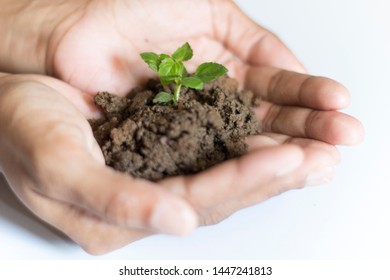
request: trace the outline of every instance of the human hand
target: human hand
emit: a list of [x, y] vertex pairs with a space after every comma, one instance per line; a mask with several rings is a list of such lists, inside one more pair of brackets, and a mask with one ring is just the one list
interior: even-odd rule
[[335, 110], [345, 107], [349, 101], [348, 91], [340, 84], [327, 78], [315, 77], [274, 68], [251, 67], [247, 73], [246, 86], [264, 99], [259, 107], [255, 109], [259, 120], [263, 126], [263, 131], [260, 135], [248, 137], [249, 153], [239, 159], [226, 162], [205, 171], [198, 175], [169, 178], [162, 182], [165, 186], [181, 196], [188, 198], [200, 214], [200, 225], [215, 224], [239, 209], [256, 204], [286, 191], [303, 187], [322, 184], [331, 181], [334, 167], [339, 161], [339, 154], [335, 144], [351, 145], [359, 143], [363, 137], [363, 129], [359, 121]]
[[10, 17], [10, 20], [0, 25], [0, 36], [14, 40], [0, 45], [0, 68], [7, 72], [33, 72], [55, 76], [86, 92], [93, 93], [103, 90], [124, 94], [147, 78], [149, 71], [139, 56], [140, 52], [151, 51], [169, 53], [187, 40], [195, 50], [195, 55], [189, 66], [189, 71], [201, 62], [215, 60], [229, 67], [230, 75], [242, 81], [247, 67], [253, 65], [278, 67], [301, 72], [303, 68], [290, 52], [273, 34], [257, 25], [244, 15], [231, 0], [171, 0], [165, 4], [152, 0], [126, 1], [127, 0], [109, 1], [38, 1], [31, 3], [27, 0], [15, 1], [1, 0], [6, 8], [0, 14], [4, 18]]
[[[51, 72], [74, 85], [92, 93], [104, 89], [123, 95], [145, 78], [145, 73], [151, 73], [139, 58], [139, 53], [145, 51], [165, 52], [169, 53], [185, 41], [189, 41], [195, 50], [194, 65], [206, 60], [216, 60], [229, 68], [229, 74], [239, 80], [242, 86], [252, 90], [265, 100], [257, 110], [258, 116], [263, 125], [264, 132], [259, 136], [250, 138], [250, 153], [241, 159], [228, 162], [197, 175], [167, 179], [161, 183], [189, 200], [195, 207], [200, 215], [201, 224], [215, 223], [241, 208], [264, 200], [278, 193], [307, 184], [318, 184], [331, 179], [333, 167], [340, 159], [335, 144], [356, 144], [362, 139], [363, 129], [358, 121], [335, 111], [346, 107], [349, 102], [349, 94], [343, 86], [329, 79], [312, 77], [282, 70], [280, 68], [298, 72], [305, 72], [304, 68], [287, 48], [271, 33], [255, 24], [239, 11], [231, 1], [173, 1], [167, 6], [147, 1], [125, 3], [121, 1], [112, 2], [109, 10], [114, 11], [107, 14], [107, 8], [93, 2], [85, 16], [70, 28], [53, 54]], [[197, 17], [192, 15], [197, 10]], [[89, 73], [88, 78], [82, 73]]]
[[[315, 78], [279, 69], [304, 72], [303, 68], [291, 53], [274, 35], [250, 21], [231, 1], [192, 1], [172, 0], [170, 4], [165, 6], [151, 0], [139, 1], [97, 1], [81, 2], [82, 6], [70, 17], [56, 28], [46, 48], [45, 56], [48, 60], [37, 71], [54, 75], [89, 93], [104, 90], [123, 94], [146, 78], [144, 72], [150, 73], [138, 55], [143, 51], [170, 52], [185, 41], [189, 42], [195, 50], [194, 64], [208, 60], [215, 60], [226, 65], [230, 70], [229, 74], [239, 80], [242, 86], [251, 89], [265, 100], [257, 111], [259, 118], [263, 123], [264, 133], [250, 139], [250, 153], [240, 159], [235, 159], [193, 176], [171, 178], [160, 183], [182, 196], [194, 206], [199, 216], [201, 224], [209, 224], [219, 221], [235, 211], [268, 198], [284, 191], [302, 186], [307, 181], [331, 179], [332, 168], [338, 161], [338, 153], [334, 145], [341, 144], [353, 144], [360, 141], [363, 133], [360, 123], [350, 117], [336, 111], [348, 105], [349, 97], [345, 88], [333, 81], [323, 78]], [[197, 10], [197, 16], [192, 15]]]
[[106, 167], [101, 151], [94, 138], [90, 127], [86, 119], [97, 115], [90, 96], [62, 82], [48, 77], [33, 75], [8, 75], [0, 74], [0, 168], [13, 190], [24, 204], [40, 218], [66, 234], [87, 251], [94, 254], [106, 253], [140, 238], [155, 233], [166, 233], [182, 235], [190, 232], [197, 226], [197, 216], [191, 205], [183, 199], [154, 183], [139, 179], [135, 179]]

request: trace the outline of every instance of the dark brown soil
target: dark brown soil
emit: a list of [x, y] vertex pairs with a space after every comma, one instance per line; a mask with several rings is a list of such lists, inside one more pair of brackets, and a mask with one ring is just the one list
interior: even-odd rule
[[246, 136], [260, 133], [260, 127], [251, 108], [260, 102], [250, 91], [238, 91], [236, 81], [225, 76], [207, 84], [204, 90], [193, 90], [183, 89], [178, 105], [157, 105], [152, 102], [155, 95], [161, 91], [172, 91], [172, 89], [162, 86], [155, 80], [150, 80], [145, 87], [135, 89], [125, 97], [121, 97], [105, 92], [98, 93], [95, 97], [95, 102], [102, 110], [105, 118], [90, 121], [95, 137], [102, 149], [107, 165], [136, 177], [140, 177], [154, 181], [171, 176], [185, 174], [192, 174], [203, 170], [227, 159], [243, 155], [247, 149], [245, 142]]

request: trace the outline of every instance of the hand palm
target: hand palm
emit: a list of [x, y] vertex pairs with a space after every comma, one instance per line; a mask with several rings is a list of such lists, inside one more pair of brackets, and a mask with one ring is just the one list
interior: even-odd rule
[[[57, 76], [77, 87], [88, 92], [95, 93], [100, 90], [109, 90], [116, 93], [124, 94], [151, 74], [144, 62], [140, 59], [139, 54], [144, 51], [152, 51], [170, 53], [186, 41], [190, 41], [196, 52], [192, 63], [198, 63], [205, 60], [220, 60], [224, 62], [234, 57], [215, 40], [211, 35], [212, 24], [209, 1], [176, 1], [169, 5], [156, 5], [156, 1], [107, 1], [108, 7], [92, 2], [83, 13], [83, 16], [73, 23], [57, 45], [54, 52], [52, 69]], [[195, 7], [201, 18], [190, 15]], [[181, 22], [178, 16], [186, 19]]]
[[213, 0], [185, 1], [178, 0], [170, 1], [170, 5], [163, 5], [153, 0], [135, 1], [92, 1], [86, 6], [78, 11], [80, 15], [73, 16], [74, 20], [63, 28], [67, 32], [62, 32], [51, 44], [49, 70], [62, 79], [83, 90], [93, 93], [103, 89], [122, 94], [141, 82], [151, 73], [139, 57], [140, 52], [150, 51], [170, 53], [188, 40], [195, 51], [195, 56], [189, 64], [189, 71], [193, 70], [196, 65], [206, 61], [216, 61], [225, 65], [230, 69], [229, 74], [244, 83], [246, 67], [251, 65], [280, 67], [292, 70], [304, 71], [300, 64], [283, 44], [274, 36], [251, 21], [230, 1]]
[[[52, 40], [47, 71], [79, 89], [71, 88], [66, 84], [40, 77], [28, 78], [48, 86], [42, 100], [57, 100], [61, 108], [61, 114], [54, 114], [58, 119], [39, 118], [41, 128], [57, 126], [62, 127], [66, 117], [71, 116], [70, 130], [63, 130], [52, 139], [44, 138], [47, 142], [37, 144], [35, 148], [42, 151], [31, 165], [41, 162], [40, 173], [53, 180], [44, 184], [40, 182], [26, 186], [17, 183], [23, 177], [18, 173], [21, 168], [13, 167], [14, 172], [7, 172], [15, 179], [20, 192], [24, 191], [25, 201], [42, 218], [59, 228], [85, 247], [94, 252], [108, 251], [155, 231], [147, 214], [155, 207], [154, 199], [169, 200], [166, 190], [179, 194], [195, 208], [199, 215], [201, 224], [210, 224], [218, 221], [237, 210], [303, 184], [310, 173], [320, 171], [325, 167], [331, 167], [338, 161], [338, 154], [333, 144], [347, 144], [357, 142], [362, 134], [360, 124], [348, 116], [334, 111], [346, 105], [349, 95], [342, 86], [331, 80], [285, 71], [274, 67], [303, 71], [301, 65], [278, 39], [246, 18], [230, 1], [212, 0], [185, 1], [173, 0], [167, 6], [153, 0], [135, 1], [91, 1], [61, 28], [67, 31], [56, 35], [57, 40]], [[84, 117], [91, 117], [96, 110], [91, 102], [91, 95], [87, 96], [81, 91], [93, 94], [102, 89], [123, 95], [152, 73], [140, 58], [139, 53], [146, 51], [165, 52], [170, 53], [188, 40], [196, 52], [192, 63], [198, 64], [205, 61], [215, 61], [225, 64], [230, 70], [229, 74], [236, 78], [245, 86], [264, 98], [264, 102], [256, 111], [265, 131], [260, 135], [249, 139], [250, 153], [239, 159], [228, 161], [197, 175], [171, 178], [160, 182], [165, 186], [163, 194], [158, 186], [141, 181], [133, 181], [127, 176], [119, 175], [104, 167], [101, 153], [96, 147], [87, 123]], [[46, 162], [56, 162], [58, 153], [67, 160], [78, 161], [78, 168], [91, 174], [98, 174], [99, 179], [74, 181], [74, 174], [61, 163], [50, 165]], [[35, 141], [25, 136], [24, 130], [10, 131], [27, 146]], [[50, 104], [43, 102], [39, 112], [53, 111]], [[130, 208], [124, 201], [123, 195], [129, 195], [129, 200], [136, 204]], [[74, 106], [60, 98], [55, 95], [63, 94]], [[70, 183], [58, 182], [61, 178], [70, 178]], [[85, 146], [89, 147], [89, 154], [82, 156]], [[81, 139], [70, 135], [73, 130], [76, 136], [81, 131]], [[113, 239], [102, 243], [101, 239], [107, 236]], [[145, 203], [137, 202], [131, 197], [136, 197]], [[85, 116], [74, 112], [75, 107]], [[177, 201], [170, 196], [171, 203]], [[92, 240], [90, 231], [94, 232]]]
[[[349, 131], [343, 131], [338, 127], [333, 125], [335, 121], [352, 122], [349, 117], [334, 112], [320, 111], [309, 109], [331, 110], [340, 109], [348, 103], [348, 95], [344, 88], [335, 82], [322, 78], [312, 79], [308, 76], [280, 70], [272, 67], [281, 67], [292, 70], [304, 71], [301, 65], [278, 39], [246, 18], [230, 1], [183, 1], [179, 0], [171, 1], [169, 5], [162, 5], [151, 0], [141, 1], [108, 1], [92, 2], [80, 12], [81, 16], [70, 25], [54, 51], [52, 70], [56, 76], [85, 91], [93, 94], [101, 90], [107, 90], [119, 94], [124, 94], [153, 74], [139, 56], [140, 52], [149, 51], [170, 53], [187, 40], [194, 49], [195, 55], [189, 66], [189, 71], [203, 61], [216, 61], [229, 67], [229, 74], [239, 80], [241, 84], [253, 90], [265, 99], [258, 111], [259, 118], [263, 123], [264, 133], [251, 142], [256, 149], [269, 145], [271, 140], [275, 145], [289, 142], [299, 146], [306, 158], [300, 171], [302, 175], [296, 177], [294, 185], [302, 185], [308, 173], [334, 164], [338, 157], [334, 146], [325, 143], [338, 144], [354, 142], [358, 136], [348, 135]], [[217, 217], [203, 216], [202, 220], [206, 223], [217, 221], [236, 208], [235, 203], [229, 203], [230, 207], [225, 204], [226, 197], [221, 196], [221, 206], [214, 212], [225, 213]], [[245, 206], [271, 196], [260, 191], [260, 195], [246, 195]], [[196, 203], [207, 200], [204, 196], [197, 197], [193, 195], [190, 199]], [[192, 178], [186, 181], [187, 186], [196, 184], [196, 179]], [[324, 132], [323, 127], [332, 127], [328, 134]], [[284, 185], [276, 179], [271, 185]], [[175, 185], [173, 180], [167, 180], [167, 185]], [[224, 174], [222, 166], [217, 175]], [[231, 185], [219, 181], [219, 185]], [[198, 193], [207, 195], [207, 191]], [[303, 107], [290, 107], [290, 105]]]

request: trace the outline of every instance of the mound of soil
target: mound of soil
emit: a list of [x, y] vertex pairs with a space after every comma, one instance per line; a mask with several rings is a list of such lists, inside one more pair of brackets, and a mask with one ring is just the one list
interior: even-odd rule
[[150, 80], [145, 87], [133, 89], [126, 97], [121, 97], [105, 92], [98, 93], [94, 100], [104, 113], [104, 118], [90, 121], [95, 137], [103, 152], [107, 165], [136, 177], [140, 177], [154, 181], [170, 176], [196, 173], [223, 161], [246, 153], [247, 149], [245, 142], [246, 136], [260, 133], [260, 125], [256, 119], [252, 107], [258, 105], [260, 100], [249, 91], [239, 91], [237, 82], [225, 76], [205, 85], [203, 90], [182, 89], [181, 98], [177, 105], [161, 105], [153, 104], [152, 100], [157, 93], [161, 91], [173, 92], [171, 88], [162, 86], [157, 80]]

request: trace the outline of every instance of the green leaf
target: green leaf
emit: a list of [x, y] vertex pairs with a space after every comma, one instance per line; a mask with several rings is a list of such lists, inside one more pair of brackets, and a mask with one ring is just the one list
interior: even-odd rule
[[229, 71], [222, 65], [217, 63], [211, 62], [200, 64], [196, 71], [194, 75], [196, 77], [203, 81], [205, 83], [215, 79], [227, 73]]
[[161, 61], [160, 59], [159, 61], [159, 55], [155, 54], [157, 53], [150, 52], [140, 53], [141, 58], [148, 64], [149, 68], [153, 70], [154, 71], [158, 72], [159, 65]]
[[169, 58], [165, 58], [160, 64], [158, 72], [160, 76], [171, 76], [175, 75], [171, 72], [173, 71], [172, 69], [176, 63], [172, 58], [168, 57]]
[[175, 82], [181, 79], [181, 77], [179, 76], [160, 76], [160, 81], [162, 85], [168, 85], [172, 83], [177, 83]]
[[155, 97], [153, 100], [153, 103], [159, 103], [163, 104], [168, 103], [172, 101], [173, 101], [173, 95], [169, 93], [165, 92], [159, 92]]
[[170, 58], [170, 56], [166, 54], [160, 54], [158, 58], [158, 67], [164, 59], [169, 58]]
[[183, 63], [182, 62], [178, 62], [173, 66], [172, 71], [173, 75], [171, 76], [178, 76], [181, 78], [175, 82], [178, 83], [182, 78], [185, 72], [185, 68]]
[[160, 62], [167, 58], [171, 57], [170, 56], [166, 54], [160, 54], [159, 57]]
[[170, 77], [175, 76], [179, 76], [181, 77], [183, 73], [183, 70], [184, 66], [182, 62], [177, 62], [171, 58], [169, 57], [167, 58], [165, 58], [161, 63], [159, 67], [159, 71], [158, 72], [160, 76], [165, 76]]
[[193, 56], [193, 51], [190, 45], [186, 42], [184, 45], [179, 48], [172, 54], [172, 58], [178, 62], [186, 61], [192, 58]]
[[161, 63], [159, 67], [159, 71], [158, 71], [160, 78], [161, 82], [165, 85], [171, 83], [171, 82], [180, 83], [181, 80], [184, 74], [186, 73], [185, 70], [184, 64], [181, 62], [177, 62], [171, 58], [169, 57], [164, 59]]
[[188, 76], [188, 73], [185, 67], [183, 67], [182, 75], [182, 79], [183, 78]]
[[189, 88], [198, 89], [203, 89], [203, 85], [204, 85], [202, 80], [196, 77], [185, 77], [187, 78], [183, 78], [181, 82], [182, 84], [183, 85]]

